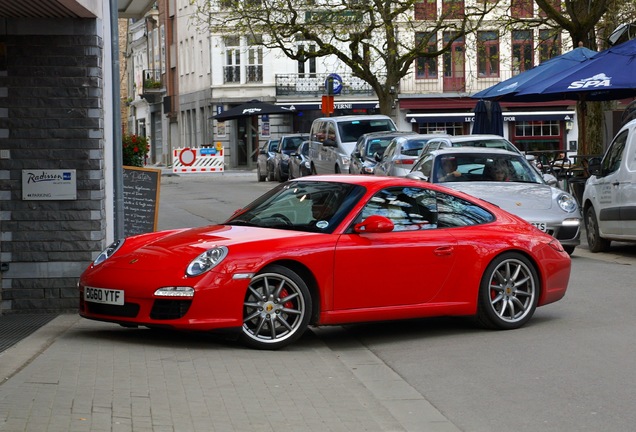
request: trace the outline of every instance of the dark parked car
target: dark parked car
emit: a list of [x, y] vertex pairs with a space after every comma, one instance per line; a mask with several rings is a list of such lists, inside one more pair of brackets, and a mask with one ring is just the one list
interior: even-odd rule
[[309, 158], [309, 141], [303, 141], [300, 146], [296, 152], [290, 155], [289, 166], [289, 180], [310, 175], [315, 174], [312, 173], [311, 162]]
[[279, 143], [279, 139], [269, 139], [265, 144], [260, 150], [257, 160], [257, 178], [259, 182], [265, 181], [266, 179], [270, 181], [273, 180], [273, 159]]
[[307, 141], [310, 137], [306, 134], [288, 134], [281, 137], [278, 147], [273, 159], [273, 165], [274, 179], [280, 182], [286, 181], [289, 176], [289, 165], [290, 155], [296, 152], [303, 141]]
[[414, 134], [412, 131], [385, 131], [381, 132], [373, 132], [362, 135], [358, 140], [352, 153], [349, 168], [349, 174], [374, 174], [375, 165], [377, 164], [376, 154], [380, 158], [392, 139], [400, 135]]

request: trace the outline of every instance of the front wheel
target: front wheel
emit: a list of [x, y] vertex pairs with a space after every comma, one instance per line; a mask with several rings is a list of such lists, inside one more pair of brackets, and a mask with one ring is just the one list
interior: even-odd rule
[[266, 268], [252, 279], [245, 296], [243, 308], [243, 322], [241, 339], [247, 345], [253, 348], [274, 350], [283, 347], [297, 340], [306, 330], [311, 315], [312, 305], [311, 297], [306, 284], [295, 272], [283, 266], [273, 265]]
[[585, 222], [586, 234], [589, 250], [594, 253], [603, 252], [609, 249], [611, 241], [601, 238], [599, 226], [597, 218], [593, 207], [591, 206], [585, 211]]
[[510, 252], [496, 257], [487, 267], [481, 280], [478, 303], [478, 319], [485, 327], [505, 330], [518, 328], [524, 325], [533, 315], [537, 306], [539, 295], [539, 279], [533, 264], [524, 256], [518, 253]]

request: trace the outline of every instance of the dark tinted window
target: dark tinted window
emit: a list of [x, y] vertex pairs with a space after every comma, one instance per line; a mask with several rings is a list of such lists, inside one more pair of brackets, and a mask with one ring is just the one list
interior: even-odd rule
[[458, 227], [482, 224], [494, 221], [494, 217], [491, 213], [480, 207], [462, 199], [443, 193], [437, 193], [438, 227]]

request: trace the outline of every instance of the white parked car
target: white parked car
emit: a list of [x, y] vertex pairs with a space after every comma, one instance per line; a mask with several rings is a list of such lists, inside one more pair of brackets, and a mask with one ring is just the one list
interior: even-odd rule
[[600, 164], [596, 166], [590, 165], [591, 176], [586, 181], [582, 202], [588, 245], [591, 252], [600, 252], [608, 249], [612, 241], [636, 241], [636, 120], [632, 120], [622, 127], [606, 151]]

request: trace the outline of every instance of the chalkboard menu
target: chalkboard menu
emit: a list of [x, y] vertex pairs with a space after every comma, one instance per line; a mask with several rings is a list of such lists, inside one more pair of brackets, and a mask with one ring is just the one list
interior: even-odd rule
[[161, 170], [124, 166], [123, 180], [124, 198], [124, 235], [128, 236], [145, 233], [152, 232], [156, 230], [158, 216]]

